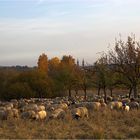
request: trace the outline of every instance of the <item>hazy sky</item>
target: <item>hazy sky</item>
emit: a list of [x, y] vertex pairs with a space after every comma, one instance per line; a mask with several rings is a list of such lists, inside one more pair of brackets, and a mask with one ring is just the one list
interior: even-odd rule
[[56, 56], [60, 58], [65, 54], [68, 55], [72, 55], [76, 58], [81, 60], [84, 58], [89, 63], [93, 63], [102, 51], [107, 51], [109, 44], [113, 46], [115, 41], [115, 37], [119, 38], [119, 33], [122, 33], [122, 38], [126, 39], [127, 35], [131, 35], [130, 34], [135, 32], [137, 40], [140, 40], [140, 0], [0, 0], [0, 65], [36, 65], [38, 57], [43, 52], [47, 54], [49, 58]]

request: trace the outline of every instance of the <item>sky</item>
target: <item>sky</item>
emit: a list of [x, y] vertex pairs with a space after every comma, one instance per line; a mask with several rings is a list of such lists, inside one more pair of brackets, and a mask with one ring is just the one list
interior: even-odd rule
[[115, 38], [119, 38], [121, 33], [122, 39], [126, 40], [128, 35], [135, 34], [138, 41], [140, 40], [140, 0], [0, 0], [0, 65], [5, 66], [20, 65], [24, 65], [33, 66], [37, 65], [37, 61], [40, 54], [46, 53], [49, 59], [56, 56], [60, 58], [64, 55], [72, 55], [76, 59], [82, 60], [83, 58], [89, 64], [93, 64], [101, 54], [102, 52], [106, 51], [110, 48], [114, 48]]

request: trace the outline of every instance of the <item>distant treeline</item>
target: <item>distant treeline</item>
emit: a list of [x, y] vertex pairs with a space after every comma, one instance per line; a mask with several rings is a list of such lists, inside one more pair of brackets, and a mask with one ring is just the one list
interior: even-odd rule
[[36, 66], [32, 67], [26, 66], [22, 66], [18, 65], [16, 66], [0, 66], [0, 70], [10, 70], [23, 71], [28, 71], [36, 68]]
[[67, 91], [71, 97], [72, 89], [77, 95], [79, 90], [83, 90], [85, 94], [85, 100], [87, 96], [87, 90], [90, 89], [96, 88], [100, 96], [100, 90], [103, 90], [105, 101], [107, 97], [107, 90], [109, 90], [112, 97], [113, 95], [113, 88], [125, 88], [129, 89], [129, 97], [133, 95], [136, 99], [138, 95], [138, 90], [140, 83], [140, 44], [135, 39], [135, 37], [128, 37], [128, 40], [125, 42], [121, 40], [116, 41], [114, 49], [110, 50], [106, 53], [103, 53], [99, 59], [91, 66], [85, 66], [84, 61], [82, 62], [82, 66], [80, 66], [78, 60], [77, 63], [71, 55], [67, 56], [65, 55], [60, 59], [56, 57], [49, 59], [45, 53], [41, 54], [38, 59], [37, 67], [18, 66], [12, 67], [0, 67], [0, 98], [7, 100], [15, 98], [20, 99], [18, 98], [23, 98], [40, 97], [38, 98], [48, 97], [65, 96]]

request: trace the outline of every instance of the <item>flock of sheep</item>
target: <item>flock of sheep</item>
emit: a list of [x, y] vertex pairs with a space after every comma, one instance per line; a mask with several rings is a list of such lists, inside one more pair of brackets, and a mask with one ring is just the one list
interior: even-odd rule
[[86, 117], [90, 117], [89, 114], [90, 112], [103, 110], [107, 109], [114, 110], [119, 110], [128, 112], [134, 109], [139, 109], [140, 105], [140, 98], [135, 99], [131, 99], [124, 97], [120, 97], [114, 98], [110, 96], [107, 97], [107, 103], [104, 102], [104, 98], [101, 96], [97, 96], [97, 95], [92, 98], [88, 99], [85, 101], [83, 96], [79, 96], [71, 98], [67, 97], [57, 97], [53, 99], [41, 98], [22, 99], [18, 100], [14, 99], [8, 102], [0, 101], [0, 120], [6, 120], [10, 118], [17, 118], [35, 120], [40, 120], [59, 119], [64, 119], [67, 113], [68, 114], [69, 113], [73, 119], [77, 119]]

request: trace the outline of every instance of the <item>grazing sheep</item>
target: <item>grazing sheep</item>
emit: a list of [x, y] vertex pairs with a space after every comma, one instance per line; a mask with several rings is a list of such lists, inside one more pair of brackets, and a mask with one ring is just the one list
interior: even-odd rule
[[62, 108], [60, 109], [67, 110], [68, 109], [68, 105], [66, 103], [62, 103], [60, 104], [59, 104], [57, 108]]
[[21, 113], [21, 118], [24, 119], [34, 119], [38, 118], [38, 115], [34, 112], [36, 111], [30, 111], [32, 110]]
[[76, 108], [81, 107], [85, 107], [89, 110], [99, 110], [101, 106], [101, 103], [99, 102], [83, 102], [81, 103], [76, 103], [75, 106]]
[[116, 101], [112, 101], [114, 102], [110, 102], [108, 106], [109, 106], [110, 109], [114, 109], [118, 110], [122, 109], [122, 102]]
[[131, 101], [130, 100], [129, 98], [124, 98], [123, 100], [122, 98], [122, 103], [127, 104]]
[[130, 110], [135, 109], [137, 109], [138, 111], [139, 107], [139, 103], [135, 101], [134, 101], [132, 102], [131, 102], [128, 104], [130, 108]]
[[102, 104], [101, 102], [101, 108], [106, 108], [107, 106], [107, 104], [103, 102]]
[[93, 109], [95, 110], [99, 110], [101, 106], [101, 103], [99, 102], [93, 102]]
[[39, 120], [44, 120], [47, 116], [47, 112], [43, 110], [41, 111], [39, 111], [36, 116], [36, 119]]
[[14, 108], [9, 110], [7, 109], [8, 118], [19, 118], [19, 113], [18, 109], [17, 109]]
[[55, 110], [54, 110], [52, 114], [51, 113], [50, 118], [57, 119], [55, 118], [59, 119], [62, 118], [62, 120], [65, 116], [65, 111], [63, 109], [59, 108]]
[[8, 117], [7, 111], [3, 110], [0, 110], [0, 120], [7, 120], [7, 116]]
[[29, 104], [23, 101], [19, 101], [18, 104], [18, 108], [21, 109]]
[[59, 108], [64, 109], [62, 110], [67, 110], [68, 109], [68, 105], [66, 103], [62, 103], [60, 104], [56, 104], [48, 105], [46, 108], [46, 110], [51, 111], [53, 111]]
[[41, 105], [38, 106], [38, 111], [45, 111], [45, 106]]
[[2, 106], [1, 105], [0, 110], [4, 110], [5, 112], [6, 108], [7, 107]]
[[79, 107], [77, 108], [76, 108], [71, 111], [72, 117], [78, 119], [78, 118], [82, 118], [87, 117], [88, 119], [88, 109], [85, 107]]
[[15, 106], [11, 103], [6, 103], [5, 105], [6, 109], [10, 110], [11, 109]]
[[47, 112], [48, 111], [54, 111], [55, 109], [54, 105], [49, 104], [45, 106]]
[[23, 107], [23, 111], [30, 111], [28, 110], [38, 111], [38, 107], [37, 104], [29, 104]]
[[130, 108], [128, 105], [124, 104], [123, 103], [122, 110], [128, 112], [129, 112]]
[[109, 96], [107, 96], [107, 101], [110, 102], [113, 100], [113, 97]]
[[14, 108], [17, 108], [18, 106], [18, 101], [16, 99], [12, 99], [10, 102], [13, 104]]
[[98, 100], [100, 101], [98, 102], [102, 103], [105, 103], [104, 99], [103, 98]]

